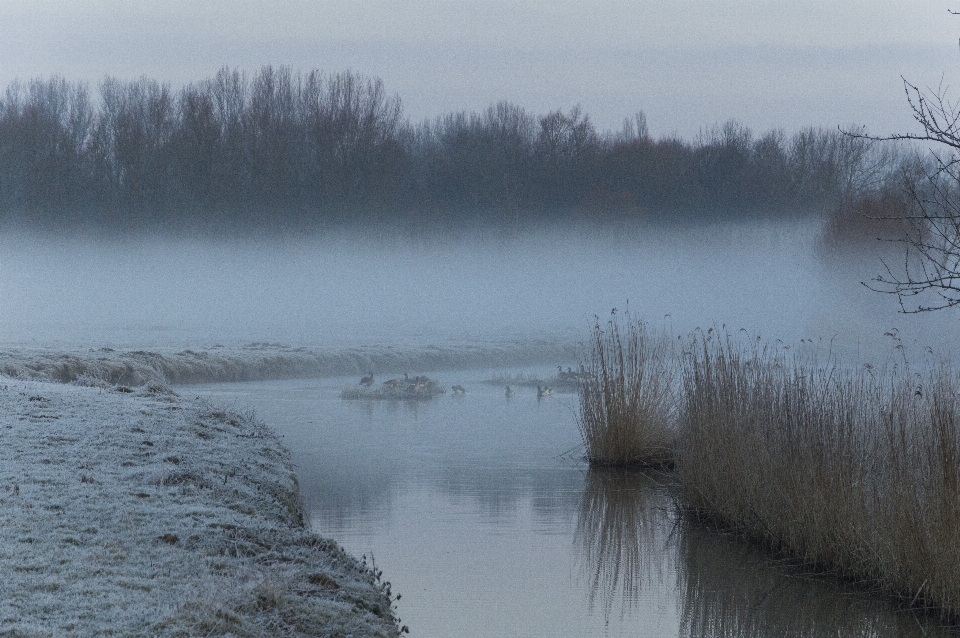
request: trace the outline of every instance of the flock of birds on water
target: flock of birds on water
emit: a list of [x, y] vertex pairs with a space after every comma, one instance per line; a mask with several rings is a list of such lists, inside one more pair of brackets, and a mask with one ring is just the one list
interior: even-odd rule
[[[402, 378], [395, 378], [382, 382], [385, 387], [394, 391], [403, 390], [413, 393], [421, 391], [429, 382], [429, 378], [425, 376], [410, 377], [406, 372]], [[569, 366], [566, 372], [559, 365], [557, 378], [560, 382], [575, 380], [579, 377], [579, 373], [574, 372]], [[548, 385], [537, 383], [537, 399], [543, 399], [554, 395], [554, 388]], [[369, 389], [374, 383], [374, 375], [372, 370], [360, 380], [359, 384]], [[465, 395], [466, 391], [462, 385], [457, 384], [451, 387], [452, 391], [455, 396]], [[514, 397], [516, 393], [508, 384], [505, 389], [506, 398]]]

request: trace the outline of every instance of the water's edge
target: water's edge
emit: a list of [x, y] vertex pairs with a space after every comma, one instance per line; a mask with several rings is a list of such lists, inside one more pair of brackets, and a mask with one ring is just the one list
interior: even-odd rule
[[0, 388], [3, 503], [0, 530], [5, 541], [0, 554], [5, 583], [0, 586], [0, 634], [93, 636], [116, 631], [140, 635], [219, 635], [236, 631], [256, 633], [280, 623], [306, 633], [325, 632], [386, 637], [398, 634], [390, 593], [371, 568], [346, 553], [336, 542], [316, 535], [305, 525], [301, 491], [287, 450], [275, 430], [251, 416], [217, 409], [200, 400], [183, 398], [163, 389], [96, 388], [6, 378]]
[[373, 373], [389, 373], [460, 369], [506, 367], [526, 365], [567, 363], [577, 360], [577, 344], [568, 341], [544, 339], [531, 342], [458, 346], [397, 347], [373, 346], [339, 349], [317, 349], [276, 344], [256, 343], [238, 348], [214, 347], [196, 350], [167, 351], [163, 349], [120, 351], [109, 348], [68, 350], [13, 348], [0, 350], [0, 374], [14, 378], [57, 381], [62, 383], [79, 382], [91, 385], [114, 385], [139, 386], [153, 383], [166, 384], [182, 384], [314, 378]]

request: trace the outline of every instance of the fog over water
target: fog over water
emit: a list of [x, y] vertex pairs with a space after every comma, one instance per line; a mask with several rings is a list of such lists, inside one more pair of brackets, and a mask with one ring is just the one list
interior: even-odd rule
[[817, 243], [818, 225], [811, 221], [600, 227], [564, 226], [506, 232], [478, 230], [412, 237], [409, 233], [332, 232], [322, 236], [279, 239], [93, 239], [5, 234], [0, 239], [0, 330], [6, 344], [107, 346], [121, 348], [236, 346], [254, 342], [277, 342], [293, 346], [332, 347], [364, 345], [405, 346], [500, 343], [545, 338], [575, 341], [584, 338], [596, 315], [604, 322], [612, 308], [629, 308], [636, 315], [679, 336], [695, 329], [724, 326], [792, 344], [810, 337], [845, 353], [864, 352], [885, 341], [883, 333], [895, 327], [906, 343], [943, 352], [951, 343], [957, 317], [949, 312], [910, 316], [898, 315], [895, 298], [872, 292], [859, 283], [880, 272], [878, 257], [826, 256]]
[[[668, 635], [938, 635], [938, 629], [866, 596], [782, 570], [764, 553], [681, 520], [670, 487], [648, 477], [588, 470], [581, 452], [574, 391], [543, 397], [536, 382], [571, 364], [573, 348], [616, 308], [676, 337], [714, 328], [747, 340], [794, 348], [855, 365], [956, 356], [959, 313], [900, 314], [897, 299], [862, 285], [903, 258], [898, 246], [868, 247], [869, 223], [856, 214], [889, 203], [917, 146], [875, 153], [846, 131], [919, 135], [902, 83], [946, 88], [957, 71], [960, 2], [695, 0], [509, 0], [372, 2], [229, 0], [5, 0], [0, 15], [0, 125], [0, 349], [7, 373], [134, 387], [148, 377], [233, 410], [252, 411], [280, 433], [292, 455], [312, 528], [359, 556], [369, 554], [404, 596], [397, 608], [415, 636]], [[363, 374], [376, 374], [376, 384], [405, 373], [434, 377], [447, 394], [425, 401], [346, 400]], [[824, 241], [823, 220], [806, 207], [834, 215], [834, 233]], [[301, 91], [312, 69], [326, 74]]]

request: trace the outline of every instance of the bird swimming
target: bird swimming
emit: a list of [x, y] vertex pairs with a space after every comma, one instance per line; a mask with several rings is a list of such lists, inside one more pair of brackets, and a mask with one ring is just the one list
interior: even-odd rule
[[374, 379], [372, 371], [367, 376], [363, 377], [360, 381], [360, 385], [363, 385], [369, 388], [374, 383]]

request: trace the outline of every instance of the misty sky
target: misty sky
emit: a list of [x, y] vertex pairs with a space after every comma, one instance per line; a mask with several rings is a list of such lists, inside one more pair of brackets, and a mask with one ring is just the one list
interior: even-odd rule
[[320, 0], [4, 0], [0, 9], [0, 83], [54, 74], [96, 83], [107, 74], [127, 79], [145, 75], [178, 85], [211, 76], [223, 65], [254, 71], [264, 64], [288, 65], [296, 69], [348, 70], [383, 77], [389, 92], [401, 95], [407, 114], [416, 120], [459, 109], [478, 110], [505, 98], [538, 113], [580, 104], [601, 129], [619, 129], [622, 120], [643, 109], [655, 136], [677, 133], [690, 139], [703, 127], [736, 119], [758, 131], [779, 126], [789, 131], [805, 125], [863, 124], [879, 134], [909, 128], [912, 122], [902, 93], [901, 75], [924, 86], [952, 79], [960, 68], [960, 18], [947, 12], [960, 6], [944, 0], [798, 0], [792, 3], [769, 0], [608, 0], [602, 3], [579, 0], [476, 1], [422, 0], [359, 2]]

